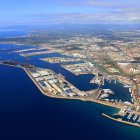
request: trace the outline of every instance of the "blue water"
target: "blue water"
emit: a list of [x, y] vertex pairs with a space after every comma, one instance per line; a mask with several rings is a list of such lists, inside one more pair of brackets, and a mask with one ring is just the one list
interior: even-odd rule
[[[15, 68], [7, 66], [0, 65], [0, 140], [100, 140], [104, 139], [111, 140], [122, 140], [127, 139], [140, 140], [140, 129], [135, 127], [126, 125], [119, 123], [114, 122], [105, 118], [101, 116], [101, 113], [113, 114], [119, 110], [108, 107], [90, 102], [86, 102], [75, 100], [71, 100], [53, 99], [42, 95], [30, 79], [24, 72], [22, 69]], [[53, 70], [57, 73], [62, 73], [68, 81], [74, 85], [78, 88], [84, 91], [97, 88], [97, 86], [89, 83], [89, 82], [93, 77], [95, 75], [84, 75], [76, 76], [63, 68], [58, 64], [53, 64], [49, 63], [39, 60], [39, 58], [48, 57], [64, 57], [61, 55], [56, 53], [54, 54], [46, 54], [42, 55], [34, 56], [29, 59], [21, 58], [18, 53], [13, 53], [10, 49], [14, 48], [17, 50], [21, 50], [24, 48], [33, 48], [33, 46], [19, 46], [13, 45], [7, 44], [9, 45], [0, 45], [0, 49], [8, 48], [9, 50], [5, 51], [0, 51], [0, 60], [6, 60], [10, 59], [21, 62], [29, 62], [34, 65], [40, 67], [45, 68], [49, 68]], [[117, 95], [116, 99], [130, 100], [130, 95], [128, 89], [124, 88], [119, 82], [117, 85], [111, 84], [106, 83], [105, 85], [115, 91]], [[1, 31], [0, 36], [8, 37], [10, 35], [11, 37], [21, 35], [21, 33], [15, 33], [13, 32], [5, 34], [4, 35]]]
[[13, 37], [23, 36], [27, 35], [28, 32], [26, 31], [14, 29], [10, 30], [9, 28], [9, 30], [5, 29], [0, 29], [0, 38], [4, 38]]
[[41, 94], [34, 84], [22, 69], [6, 66], [0, 65], [0, 139], [3, 140], [65, 140], [103, 140], [101, 139], [110, 140], [125, 140], [123, 139], [132, 140], [140, 140], [140, 129], [135, 127], [126, 125], [109, 120], [101, 116], [102, 112], [109, 114], [115, 113], [117, 110], [112, 108], [90, 102], [86, 102], [75, 100], [71, 100], [53, 99], [45, 96]]
[[[65, 76], [66, 80], [68, 80], [68, 81], [79, 89], [83, 91], [87, 91], [89, 90], [96, 89], [98, 86], [94, 84], [90, 84], [90, 80], [95, 76], [91, 74], [82, 75], [79, 75], [77, 76], [68, 71], [62, 67], [61, 68], [60, 64], [56, 64], [50, 63], [40, 60], [40, 58], [51, 57], [67, 57], [67, 56], [56, 53], [50, 53], [42, 54], [34, 56], [32, 56], [29, 58], [25, 58], [20, 56], [19, 53], [12, 52], [14, 51], [9, 49], [11, 48], [15, 48], [15, 50], [20, 50], [29, 48], [33, 48], [36, 46], [24, 46], [8, 45], [3, 45], [5, 44], [1, 45], [0, 44], [0, 48], [2, 46], [2, 48], [8, 48], [8, 50], [6, 51], [0, 51], [0, 60], [11, 60], [11, 59], [15, 61], [20, 62], [29, 63], [34, 65], [38, 67], [47, 68], [51, 69], [57, 73], [60, 73]], [[101, 88], [108, 88], [114, 91], [115, 94], [109, 98], [111, 99], [115, 99], [124, 101], [128, 101], [131, 102], [131, 98], [130, 93], [128, 88], [124, 88], [123, 85], [118, 82], [116, 83], [118, 84], [110, 83], [106, 81], [104, 86]], [[24, 53], [26, 54], [25, 51]], [[30, 52], [32, 52], [31, 50]]]

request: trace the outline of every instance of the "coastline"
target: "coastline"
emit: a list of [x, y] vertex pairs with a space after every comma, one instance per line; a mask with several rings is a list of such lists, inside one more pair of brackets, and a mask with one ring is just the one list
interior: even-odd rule
[[25, 72], [30, 78], [40, 91], [42, 94], [51, 98], [66, 99], [75, 100], [88, 101], [100, 104], [108, 106], [113, 107], [117, 109], [122, 109], [120, 107], [107, 104], [108, 103], [103, 103], [103, 102], [96, 100], [98, 101], [95, 100], [82, 98], [76, 97], [65, 97], [53, 95], [52, 94], [48, 92], [44, 92], [43, 90], [34, 79], [26, 69], [27, 68], [23, 68], [23, 69]]
[[86, 98], [80, 97], [82, 98], [76, 97], [65, 97], [53, 95], [51, 93], [47, 92], [44, 91], [38, 84], [30, 74], [25, 67], [20, 66], [20, 67], [15, 65], [5, 64], [1, 62], [0, 61], [0, 65], [11, 66], [12, 67], [19, 68], [23, 70], [24, 70], [24, 71], [36, 86], [41, 93], [45, 96], [52, 98], [62, 99], [75, 100], [87, 101], [92, 102], [103, 105], [115, 108], [120, 110], [121, 108], [121, 106], [115, 106], [111, 104], [103, 102], [104, 101], [89, 99], [91, 98]]
[[25, 72], [37, 87], [43, 95], [47, 96], [51, 98], [65, 99], [78, 100], [84, 101], [88, 101], [100, 104], [104, 105], [118, 109], [121, 109], [121, 105], [120, 107], [118, 106], [114, 106], [110, 104], [102, 102], [102, 101], [90, 99], [88, 98], [84, 98], [80, 97], [82, 98], [76, 97], [65, 97], [53, 95], [51, 93], [47, 92], [44, 91], [38, 84], [26, 69], [26, 68], [23, 67], [23, 69]]
[[[21, 66], [20, 67], [15, 65], [5, 64], [4, 64], [0, 62], [0, 65], [3, 65], [13, 67], [22, 69], [27, 75], [35, 85], [38, 89], [43, 95], [48, 97], [51, 98], [61, 99], [70, 100], [76, 100], [85, 101], [94, 102], [94, 103], [103, 105], [114, 108], [114, 109], [118, 109], [118, 113], [122, 108], [122, 106], [117, 104], [118, 105], [114, 105], [111, 103], [98, 100], [90, 99], [91, 98], [77, 97], [65, 97], [53, 95], [49, 92], [45, 92], [38, 84], [36, 81], [28, 71], [25, 67]], [[107, 115], [107, 114], [102, 113], [101, 115], [107, 118], [116, 122], [122, 123], [127, 125], [134, 126], [140, 128], [140, 125], [129, 122], [123, 121], [119, 119], [116, 119], [112, 117]], [[134, 111], [134, 110], [131, 112], [140, 114], [140, 112]]]

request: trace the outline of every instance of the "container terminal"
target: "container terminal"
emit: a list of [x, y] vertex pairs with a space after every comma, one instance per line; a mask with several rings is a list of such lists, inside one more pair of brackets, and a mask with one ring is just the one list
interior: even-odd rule
[[58, 74], [58, 75], [52, 71], [48, 69], [36, 68], [26, 68], [26, 70], [31, 76], [40, 87], [43, 91], [47, 93], [48, 92], [52, 94], [53, 95], [65, 97], [69, 96], [67, 97], [82, 96], [86, 96], [86, 93], [82, 92], [72, 85], [65, 80], [63, 76], [60, 75], [62, 74]]
[[[109, 96], [111, 94], [115, 94], [109, 89], [100, 89], [100, 86], [98, 89], [90, 91], [85, 91], [87, 92], [81, 91], [75, 87], [67, 81], [65, 79], [61, 74], [57, 74], [51, 70], [50, 69], [46, 69], [38, 68], [28, 64], [26, 64], [15, 62], [9, 60], [9, 61], [0, 62], [0, 64], [2, 64], [17, 67], [22, 68], [27, 74], [38, 88], [44, 95], [55, 98], [72, 99], [78, 99], [84, 101], [90, 101], [108, 106], [109, 106], [120, 109], [120, 112], [117, 114], [112, 115], [114, 116], [109, 116], [105, 114], [101, 114], [104, 116], [112, 120], [123, 123], [135, 126], [140, 127], [140, 111], [132, 109], [133, 105], [131, 103], [127, 102], [121, 102], [111, 101], [104, 99], [105, 96]], [[115, 117], [117, 116], [118, 118]]]
[[100, 101], [106, 104], [106, 103], [110, 105], [122, 104], [122, 102], [114, 100], [107, 100], [106, 98], [115, 93], [112, 90], [108, 89], [103, 89], [99, 86], [97, 89], [88, 91], [82, 91], [78, 89], [73, 85], [66, 80], [65, 77], [60, 74], [61, 73], [57, 74], [56, 73], [49, 69], [45, 69], [39, 68], [29, 64], [20, 63], [9, 60], [8, 61], [4, 61], [0, 63], [2, 64], [9, 65], [19, 67], [24, 69], [25, 71], [39, 88], [40, 90], [41, 88], [41, 92], [45, 93], [47, 96], [48, 92], [50, 96], [51, 95], [58, 97], [74, 97], [78, 98], [82, 97], [82, 99], [89, 100]]

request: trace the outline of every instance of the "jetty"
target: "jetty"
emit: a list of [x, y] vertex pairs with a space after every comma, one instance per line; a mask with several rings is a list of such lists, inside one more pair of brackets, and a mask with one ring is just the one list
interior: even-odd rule
[[140, 124], [136, 123], [135, 123], [124, 121], [121, 119], [116, 119], [106, 114], [102, 113], [102, 117], [103, 116], [107, 118], [116, 122], [123, 123], [124, 124], [133, 126], [138, 127], [140, 128]]
[[[48, 69], [44, 69], [35, 67], [31, 65], [21, 63], [17, 63], [12, 61], [3, 61], [5, 62], [0, 62], [1, 65], [14, 66], [12, 67], [22, 68], [30, 78], [43, 95], [53, 98], [68, 99], [86, 101], [88, 101], [104, 105], [112, 107], [120, 110], [125, 107], [127, 106], [121, 103], [116, 103], [108, 101], [97, 99], [98, 91], [100, 95], [101, 90], [99, 89], [95, 91], [94, 90], [92, 91], [87, 92], [81, 91], [75, 87], [67, 81], [66, 81], [64, 77], [59, 74], [54, 73], [52, 70]], [[135, 117], [131, 120], [137, 121], [137, 123], [136, 123], [125, 121], [120, 118], [117, 119], [111, 116], [109, 116], [103, 113], [102, 115], [105, 117], [114, 121], [130, 125], [138, 127], [140, 127], [140, 123], [139, 125], [140, 119], [140, 112], [138, 111], [131, 110], [131, 113], [133, 113]], [[103, 89], [107, 92], [109, 91], [112, 92], [109, 89]], [[93, 96], [91, 95], [95, 93], [96, 93], [95, 96]], [[131, 114], [130, 119], [132, 116]]]

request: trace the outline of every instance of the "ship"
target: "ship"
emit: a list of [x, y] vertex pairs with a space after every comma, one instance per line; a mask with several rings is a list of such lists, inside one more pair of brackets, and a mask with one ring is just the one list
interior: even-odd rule
[[95, 78], [94, 80], [94, 78], [89, 82], [92, 83], [99, 84], [100, 86], [101, 82], [101, 79]]
[[103, 92], [109, 94], [114, 94], [114, 92], [112, 90], [108, 89], [103, 89]]
[[126, 85], [125, 85], [122, 87], [129, 88], [132, 86]]
[[129, 88], [129, 92], [132, 92], [132, 90], [133, 89]]

